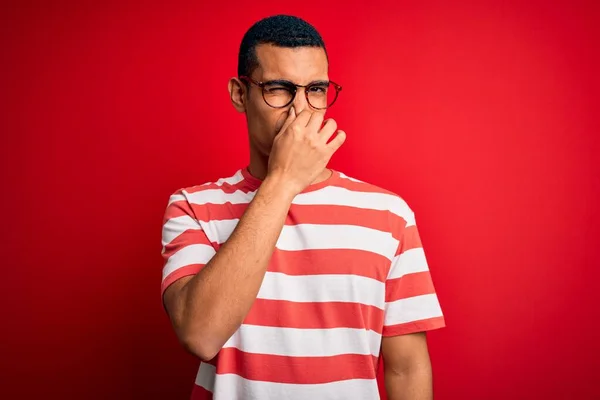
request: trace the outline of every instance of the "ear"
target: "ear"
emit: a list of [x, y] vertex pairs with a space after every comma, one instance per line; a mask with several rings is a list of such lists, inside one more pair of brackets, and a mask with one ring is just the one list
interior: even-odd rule
[[246, 111], [247, 91], [247, 87], [239, 78], [234, 77], [229, 80], [228, 85], [230, 96], [231, 101], [234, 107], [237, 111], [242, 113]]

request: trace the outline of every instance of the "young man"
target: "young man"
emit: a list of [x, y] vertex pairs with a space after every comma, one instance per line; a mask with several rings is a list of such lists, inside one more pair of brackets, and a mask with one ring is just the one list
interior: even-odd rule
[[230, 177], [175, 192], [168, 201], [163, 232], [163, 254], [165, 261], [162, 279], [163, 302], [182, 346], [202, 359], [191, 399], [240, 400], [322, 399], [365, 400], [379, 399], [376, 375], [380, 353], [385, 362], [385, 384], [389, 399], [432, 399], [432, 376], [425, 331], [445, 326], [411, 209], [399, 196], [326, 167], [330, 159], [347, 137], [332, 119], [324, 120], [324, 111], [334, 103], [341, 87], [328, 78], [328, 57], [321, 37], [313, 27], [295, 16], [274, 16], [257, 22], [243, 37], [239, 55], [238, 76], [229, 81], [230, 98], [235, 109], [246, 114], [250, 144], [250, 164]]

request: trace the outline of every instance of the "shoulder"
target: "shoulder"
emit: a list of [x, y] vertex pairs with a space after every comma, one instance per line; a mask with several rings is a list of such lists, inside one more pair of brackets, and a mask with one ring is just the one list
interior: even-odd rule
[[227, 198], [239, 191], [244, 192], [248, 192], [248, 188], [244, 184], [244, 177], [239, 169], [233, 175], [194, 185], [180, 188], [173, 192], [170, 196], [168, 204], [170, 205], [176, 202], [184, 201], [190, 204], [201, 205], [211, 203], [221, 203], [225, 202]]
[[339, 186], [352, 192], [353, 196], [358, 198], [362, 197], [368, 208], [374, 208], [379, 210], [386, 211], [393, 215], [401, 218], [409, 225], [414, 224], [414, 213], [409, 205], [401, 195], [388, 189], [376, 185], [350, 176], [342, 172], [338, 171], [340, 177], [339, 181]]

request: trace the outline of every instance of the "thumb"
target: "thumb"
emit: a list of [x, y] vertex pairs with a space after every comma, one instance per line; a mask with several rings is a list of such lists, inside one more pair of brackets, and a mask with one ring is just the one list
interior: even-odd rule
[[295, 120], [296, 116], [295, 109], [293, 105], [288, 112], [288, 115], [281, 128], [279, 132], [281, 133], [281, 132], [285, 131], [294, 120]]

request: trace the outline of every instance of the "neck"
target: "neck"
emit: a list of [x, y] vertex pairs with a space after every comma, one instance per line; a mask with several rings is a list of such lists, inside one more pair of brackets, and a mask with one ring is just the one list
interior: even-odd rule
[[[250, 162], [248, 168], [249, 173], [256, 178], [260, 180], [264, 180], [267, 175], [268, 171], [268, 162], [269, 158], [268, 155], [262, 154], [255, 150], [251, 145], [250, 152]], [[330, 177], [332, 173], [331, 169], [325, 168], [322, 172], [311, 184], [319, 183], [324, 181]]]

